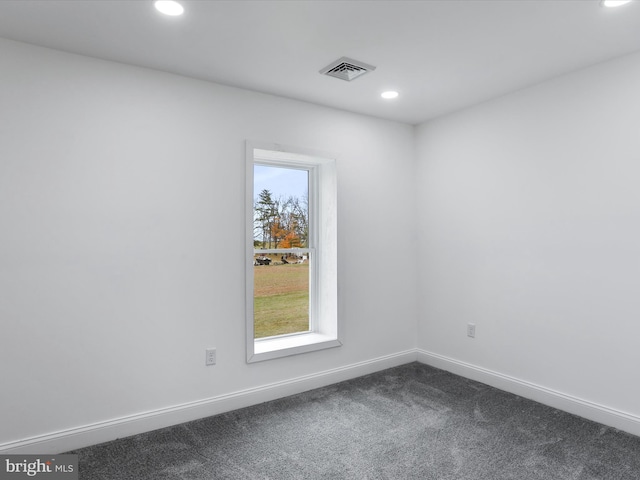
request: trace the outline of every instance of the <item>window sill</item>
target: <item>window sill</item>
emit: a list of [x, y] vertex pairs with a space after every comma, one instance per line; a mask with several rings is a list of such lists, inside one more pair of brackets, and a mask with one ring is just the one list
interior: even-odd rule
[[247, 361], [252, 363], [277, 358], [294, 355], [325, 349], [337, 347], [343, 344], [334, 336], [318, 333], [306, 333], [304, 334], [283, 336], [254, 340], [254, 349], [253, 353]]

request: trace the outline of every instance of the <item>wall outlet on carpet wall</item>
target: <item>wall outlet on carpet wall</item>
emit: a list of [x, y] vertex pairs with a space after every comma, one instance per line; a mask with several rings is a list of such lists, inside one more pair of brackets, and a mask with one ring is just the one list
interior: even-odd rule
[[467, 336], [473, 338], [475, 338], [476, 329], [476, 325], [472, 323], [468, 323], [467, 326]]
[[206, 349], [206, 359], [205, 363], [207, 366], [216, 364], [216, 351], [215, 347], [210, 349]]

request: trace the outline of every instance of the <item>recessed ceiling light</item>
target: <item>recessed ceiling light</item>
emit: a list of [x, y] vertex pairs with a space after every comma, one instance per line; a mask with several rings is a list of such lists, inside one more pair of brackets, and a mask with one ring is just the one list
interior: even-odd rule
[[386, 91], [381, 94], [381, 96], [382, 98], [387, 99], [393, 99], [398, 97], [399, 93], [396, 91]]
[[155, 8], [160, 12], [166, 15], [173, 16], [178, 16], [184, 14], [184, 8], [181, 4], [176, 1], [172, 0], [156, 0], [154, 4]]
[[602, 5], [606, 7], [618, 7], [626, 4], [631, 2], [631, 0], [602, 0]]

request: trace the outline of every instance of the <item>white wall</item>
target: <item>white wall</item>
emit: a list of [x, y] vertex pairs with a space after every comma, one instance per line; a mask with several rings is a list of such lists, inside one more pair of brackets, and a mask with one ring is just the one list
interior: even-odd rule
[[[0, 329], [0, 451], [59, 451], [227, 409], [414, 359], [416, 342], [425, 361], [498, 375], [640, 421], [639, 349], [640, 193], [636, 183], [640, 172], [639, 99], [640, 55], [631, 56], [569, 75], [418, 127], [409, 126], [167, 74], [0, 40]], [[245, 138], [334, 152], [338, 160], [339, 242], [339, 314], [345, 326], [344, 347], [248, 366], [244, 352], [243, 201]], [[204, 348], [218, 347], [218, 366], [204, 367]], [[477, 323], [477, 339], [465, 337], [466, 322]], [[378, 218], [392, 219], [392, 225], [379, 225]], [[411, 259], [419, 247], [418, 265]]]
[[[99, 434], [99, 429], [139, 415], [216, 398], [226, 399], [225, 409], [242, 405], [233, 394], [331, 371], [347, 376], [407, 360], [403, 352], [415, 350], [417, 268], [412, 261], [390, 261], [398, 245], [410, 253], [416, 245], [412, 203], [413, 127], [172, 75], [1, 40], [2, 73], [0, 77], [0, 353], [0, 448], [19, 450], [25, 444], [53, 439], [48, 450], [59, 450], [149, 428], [149, 423]], [[245, 363], [244, 326], [244, 142], [246, 138], [332, 152], [337, 156], [339, 217], [339, 314], [345, 328], [344, 347], [251, 365]], [[204, 347], [218, 348], [218, 365], [204, 367]], [[81, 434], [86, 427], [90, 433], [74, 442], [64, 436]], [[308, 388], [311, 384], [299, 383], [289, 389]], [[156, 420], [156, 427], [178, 417]], [[389, 219], [391, 224], [380, 225], [379, 218]]]
[[[638, 373], [640, 362], [640, 131], [640, 53], [582, 70], [417, 127], [419, 241], [420, 245], [420, 314], [418, 346], [425, 353], [424, 358], [466, 373], [514, 382], [575, 401], [631, 419], [640, 427], [640, 385]], [[468, 321], [477, 324], [477, 338], [471, 339], [465, 335]]]

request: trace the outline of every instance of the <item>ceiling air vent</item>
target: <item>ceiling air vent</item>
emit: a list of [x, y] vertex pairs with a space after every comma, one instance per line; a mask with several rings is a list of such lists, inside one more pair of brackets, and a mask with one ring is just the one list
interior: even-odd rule
[[320, 73], [338, 78], [347, 81], [351, 81], [367, 73], [376, 69], [376, 67], [346, 57], [342, 57], [321, 70]]

